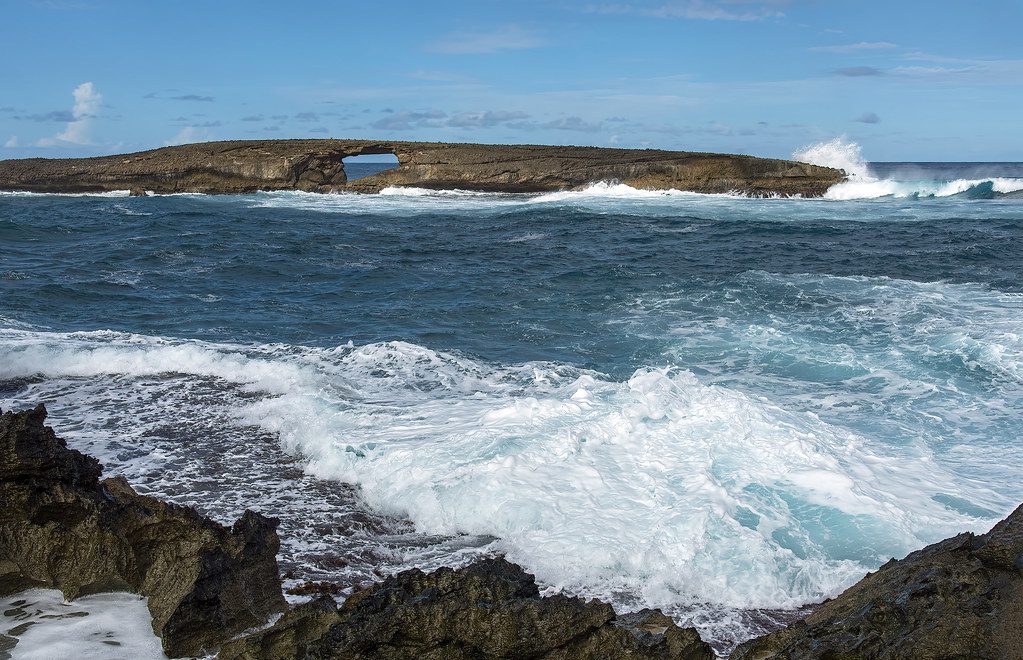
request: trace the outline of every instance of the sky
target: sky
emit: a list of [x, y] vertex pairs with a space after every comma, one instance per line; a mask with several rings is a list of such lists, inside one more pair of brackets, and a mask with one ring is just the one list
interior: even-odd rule
[[592, 0], [407, 2], [403, 0], [303, 3], [241, 1], [0, 0], [0, 158], [83, 156], [126, 152], [205, 140], [331, 137], [494, 143], [566, 144], [710, 151], [784, 157], [809, 144], [840, 137], [860, 144], [867, 159], [878, 161], [1023, 161], [1023, 0], [958, 1], [892, 0]]

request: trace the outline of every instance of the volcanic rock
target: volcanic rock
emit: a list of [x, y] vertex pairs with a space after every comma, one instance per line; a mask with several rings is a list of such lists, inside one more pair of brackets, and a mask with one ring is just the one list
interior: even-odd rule
[[533, 577], [515, 565], [499, 558], [481, 561], [457, 570], [445, 568], [426, 574], [417, 569], [406, 571], [350, 596], [333, 616], [335, 621], [317, 640], [307, 633], [329, 622], [332, 615], [324, 598], [294, 609], [272, 628], [225, 646], [219, 657], [223, 660], [270, 660], [327, 658], [467, 660], [471, 658], [622, 659], [710, 659], [716, 656], [693, 628], [682, 629], [659, 611], [648, 610], [618, 617], [609, 604], [558, 595], [541, 597]]
[[898, 561], [892, 560], [831, 601], [827, 601], [803, 620], [785, 629], [744, 643], [731, 655], [732, 660], [798, 659], [823, 658], [834, 660], [870, 658], [930, 660], [1023, 658], [1023, 505], [983, 536], [965, 533], [923, 548]]
[[278, 579], [276, 521], [248, 511], [229, 529], [198, 514], [192, 509], [136, 494], [123, 478], [100, 480], [102, 468], [97, 460], [71, 449], [44, 424], [46, 409], [41, 405], [34, 410], [0, 415], [0, 584], [0, 595], [32, 587], [60, 588], [67, 599], [103, 591], [129, 591], [147, 596], [154, 631], [160, 636], [166, 653], [172, 657], [200, 655], [215, 650], [222, 642], [243, 631], [262, 624], [286, 607]]
[[[373, 194], [390, 185], [495, 192], [544, 192], [583, 188], [595, 182], [614, 181], [647, 190], [675, 189], [704, 193], [736, 192], [756, 196], [819, 196], [846, 176], [839, 170], [796, 162], [747, 156], [674, 151], [562, 146], [455, 144], [443, 143], [356, 140], [260, 140], [212, 142], [182, 145], [129, 154], [77, 159], [20, 159], [0, 161], [0, 190], [22, 190], [42, 192], [93, 192], [119, 190], [216, 193], [238, 193], [265, 190], [295, 190], [315, 192], [355, 191]], [[342, 158], [366, 154], [395, 154], [398, 167], [348, 183]]]

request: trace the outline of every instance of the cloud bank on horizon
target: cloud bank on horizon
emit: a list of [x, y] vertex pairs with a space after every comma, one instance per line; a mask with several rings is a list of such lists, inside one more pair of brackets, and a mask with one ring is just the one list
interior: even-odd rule
[[5, 8], [8, 61], [0, 74], [0, 157], [95, 155], [213, 139], [336, 137], [643, 147], [734, 152], [786, 157], [802, 145], [847, 134], [874, 160], [1023, 160], [1023, 131], [1018, 130], [1018, 108], [1023, 106], [1023, 45], [1015, 35], [1023, 7], [1015, 0], [986, 1], [982, 10], [957, 2], [891, 2], [824, 3], [807, 0], [659, 0], [501, 3], [461, 1], [432, 7], [406, 1], [322, 7], [315, 12], [285, 11], [270, 3], [181, 3], [170, 6], [139, 5], [123, 0], [16, 2]]

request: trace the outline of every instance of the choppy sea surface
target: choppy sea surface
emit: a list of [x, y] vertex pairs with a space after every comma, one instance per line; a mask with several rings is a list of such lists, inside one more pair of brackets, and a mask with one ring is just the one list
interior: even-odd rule
[[[1023, 499], [1023, 179], [1023, 164], [866, 164], [854, 159], [843, 165], [855, 175], [818, 201], [643, 192], [612, 183], [542, 196], [389, 189], [378, 195], [278, 193], [223, 196], [44, 195], [0, 192], [0, 408], [19, 409], [45, 401], [58, 433], [145, 492], [192, 505], [226, 523], [249, 507], [281, 518], [282, 566], [292, 584], [314, 578], [355, 588], [405, 568], [456, 565], [499, 552], [535, 574], [546, 588], [609, 600], [622, 609], [661, 607], [725, 650], [847, 587], [887, 560], [963, 530], [984, 531]], [[849, 154], [833, 143], [801, 155], [819, 162]]]

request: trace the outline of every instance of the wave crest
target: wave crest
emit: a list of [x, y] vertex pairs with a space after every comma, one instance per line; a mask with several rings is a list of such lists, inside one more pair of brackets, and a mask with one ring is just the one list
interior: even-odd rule
[[1023, 179], [1006, 177], [974, 178], [960, 178], [949, 180], [900, 180], [892, 178], [879, 178], [872, 173], [868, 163], [863, 156], [861, 146], [842, 137], [838, 137], [828, 141], [810, 145], [793, 152], [793, 160], [842, 170], [849, 176], [846, 181], [831, 187], [824, 195], [825, 199], [844, 201], [872, 199], [889, 197], [900, 198], [934, 198], [957, 197], [968, 199], [985, 199], [1023, 191]]

